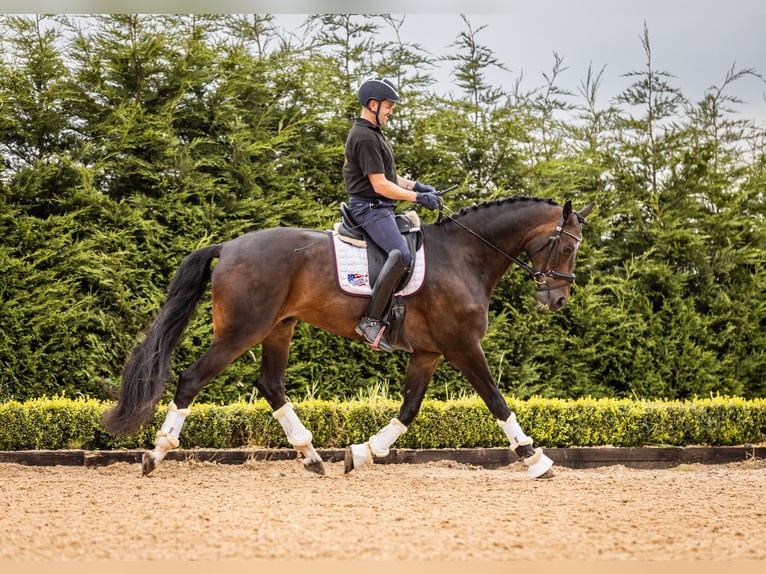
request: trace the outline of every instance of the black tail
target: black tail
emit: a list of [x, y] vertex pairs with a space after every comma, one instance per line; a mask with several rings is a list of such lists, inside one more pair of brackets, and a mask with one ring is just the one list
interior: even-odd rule
[[211, 261], [220, 255], [221, 245], [214, 245], [193, 251], [181, 262], [169, 286], [167, 297], [156, 318], [146, 332], [144, 340], [134, 349], [123, 368], [122, 382], [116, 407], [105, 413], [103, 421], [108, 431], [118, 434], [130, 434], [152, 419], [157, 405], [163, 394], [165, 384], [170, 375], [172, 354], [189, 322], [195, 315], [198, 303], [205, 292], [211, 275]]

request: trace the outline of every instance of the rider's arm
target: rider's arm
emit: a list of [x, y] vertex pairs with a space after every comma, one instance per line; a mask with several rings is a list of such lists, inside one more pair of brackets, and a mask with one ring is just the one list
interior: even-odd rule
[[390, 199], [397, 200], [401, 200], [415, 202], [417, 198], [417, 192], [413, 191], [414, 182], [397, 175], [397, 184], [390, 181], [381, 173], [376, 174], [369, 174], [368, 177], [373, 188], [376, 193]]

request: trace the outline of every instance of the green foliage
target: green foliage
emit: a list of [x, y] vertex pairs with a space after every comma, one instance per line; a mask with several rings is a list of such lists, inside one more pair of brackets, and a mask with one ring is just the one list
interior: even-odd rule
[[[452, 210], [503, 195], [524, 194], [595, 204], [578, 257], [574, 293], [567, 308], [556, 314], [535, 310], [532, 285], [512, 269], [497, 286], [490, 308], [485, 353], [501, 390], [516, 397], [685, 399], [713, 394], [766, 397], [765, 203], [766, 161], [764, 129], [736, 116], [738, 100], [731, 93], [738, 82], [763, 81], [756, 70], [732, 68], [695, 103], [674, 86], [672, 73], [658, 69], [646, 27], [640, 40], [646, 66], [623, 74], [631, 83], [607, 108], [598, 106], [603, 71], [590, 70], [574, 92], [566, 88], [568, 66], [558, 53], [538, 87], [490, 85], [487, 70], [515, 66], [498, 60], [482, 43], [482, 30], [463, 17], [464, 28], [441, 60], [451, 63], [458, 93], [438, 94], [430, 70], [435, 57], [402, 35], [402, 18], [388, 15], [314, 15], [297, 34], [286, 35], [271, 15], [150, 15], [106, 14], [91, 16], [0, 16], [0, 402], [47, 396], [110, 398], [118, 386], [122, 361], [157, 312], [177, 264], [193, 248], [271, 226], [331, 227], [345, 194], [342, 181], [343, 143], [352, 117], [359, 112], [354, 89], [368, 75], [385, 75], [396, 79], [404, 98], [386, 132], [395, 147], [399, 172], [438, 186], [461, 184], [446, 200]], [[359, 398], [361, 389], [382, 388], [400, 396], [408, 356], [374, 354], [363, 345], [298, 325], [288, 366], [287, 391], [292, 400]], [[259, 403], [254, 387], [261, 358], [253, 348], [202, 391], [199, 401], [215, 404]], [[173, 359], [175, 373], [195, 361], [211, 340], [209, 297], [205, 299]], [[438, 368], [428, 394], [432, 400], [465, 397], [472, 390], [460, 374], [444, 361]], [[271, 436], [273, 420], [245, 427], [234, 414], [219, 421], [224, 436]], [[441, 423], [435, 422], [405, 439], [427, 444]], [[364, 432], [379, 425], [377, 418], [364, 422]], [[320, 426], [332, 441], [340, 431]], [[427, 401], [421, 417], [435, 417]], [[370, 417], [365, 408], [348, 416]], [[658, 444], [676, 439], [657, 435]]]
[[571, 401], [535, 398], [515, 406], [520, 424], [530, 429], [537, 442], [549, 446], [593, 446], [608, 445], [620, 447], [632, 447], [670, 445], [731, 445], [762, 441], [766, 423], [763, 400], [746, 401], [740, 398], [715, 397], [708, 399], [697, 399], [686, 401], [632, 401], [625, 399], [596, 399], [588, 398]]
[[[762, 442], [766, 436], [766, 401], [724, 397], [678, 401], [655, 402], [589, 398], [570, 400], [535, 397], [527, 401], [511, 398], [509, 402], [523, 428], [540, 445], [549, 447], [594, 446], [640, 447], [650, 445], [733, 445]], [[167, 412], [167, 406], [159, 407], [152, 423], [131, 436], [119, 438], [109, 434], [101, 426], [101, 414], [112, 405], [90, 399], [57, 399], [0, 402], [0, 450], [150, 448], [156, 431], [160, 428]], [[282, 429], [264, 400], [251, 403], [237, 402], [226, 405], [195, 404], [187, 418], [180, 439], [180, 448], [235, 448], [246, 447], [291, 448]], [[479, 398], [463, 398], [447, 401], [426, 400], [419, 414], [396, 443], [397, 449], [506, 447], [509, 441]], [[313, 435], [313, 445], [318, 448], [342, 448], [350, 444], [365, 442], [398, 414], [398, 402], [379, 397], [343, 402], [308, 400], [295, 402], [296, 414]]]
[[444, 402], [431, 400], [425, 401], [419, 414], [396, 445], [405, 448], [462, 448], [500, 446], [509, 444], [504, 434], [487, 410], [483, 402], [475, 398], [471, 399], [463, 398]]
[[144, 430], [131, 437], [121, 438], [108, 435], [101, 425], [101, 417], [107, 406], [94, 399], [57, 399], [33, 399], [25, 402], [11, 401], [0, 404], [0, 418], [3, 422], [0, 432], [0, 450], [27, 450], [86, 449], [91, 450], [117, 448], [136, 448], [150, 445], [154, 435]]

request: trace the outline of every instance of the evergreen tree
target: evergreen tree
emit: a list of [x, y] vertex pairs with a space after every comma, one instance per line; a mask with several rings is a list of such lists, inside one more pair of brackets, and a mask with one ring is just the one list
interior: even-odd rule
[[479, 42], [478, 36], [485, 26], [475, 29], [464, 14], [462, 18], [466, 28], [452, 45], [458, 52], [443, 57], [444, 61], [455, 62], [454, 74], [456, 85], [462, 90], [462, 97], [454, 95], [441, 99], [432, 117], [435, 147], [442, 179], [448, 183], [461, 183], [460, 193], [453, 194], [453, 199], [459, 197], [474, 201], [485, 200], [508, 189], [520, 190], [519, 174], [520, 166], [513, 144], [524, 127], [520, 127], [513, 111], [504, 106], [505, 93], [487, 82], [486, 73], [491, 68], [505, 69], [505, 65], [497, 59], [491, 49]]
[[[646, 25], [641, 40], [647, 66], [626, 76], [632, 84], [604, 108], [597, 102], [602, 74], [591, 69], [578, 87], [579, 103], [564, 86], [566, 67], [558, 53], [541, 86], [524, 92], [521, 77], [509, 90], [489, 84], [487, 70], [504, 66], [479, 40], [482, 28], [474, 29], [468, 19], [445, 61], [453, 65], [457, 93], [437, 94], [430, 72], [433, 57], [403, 35], [405, 16], [321, 15], [307, 17], [301, 35], [281, 32], [273, 15], [135, 15], [84, 16], [3, 16], [0, 21], [0, 282], [0, 400], [58, 394], [106, 397], [117, 385], [121, 366], [136, 337], [157, 312], [178, 262], [192, 249], [252, 230], [281, 225], [328, 229], [337, 218], [337, 204], [346, 198], [342, 179], [343, 145], [353, 117], [359, 112], [355, 89], [366, 76], [387, 76], [398, 81], [403, 100], [386, 132], [396, 148], [399, 171], [439, 186], [463, 184], [446, 198], [449, 209], [501, 195], [530, 194], [596, 205], [578, 255], [577, 280], [568, 307], [555, 314], [535, 310], [534, 285], [512, 267], [495, 290], [484, 348], [502, 391], [519, 396], [611, 396], [680, 398], [718, 393], [757, 397], [766, 395], [766, 300], [763, 295], [765, 235], [766, 133], [750, 120], [736, 118], [738, 100], [730, 95], [738, 82], [764, 80], [753, 68], [731, 69], [694, 104], [672, 85], [672, 75], [655, 68]], [[354, 397], [365, 384], [398, 392], [406, 369], [407, 355], [384, 356], [304, 324], [297, 327], [288, 370], [289, 396]], [[257, 347], [237, 361], [201, 393], [200, 400], [223, 402], [252, 397], [260, 359]], [[210, 341], [210, 301], [207, 297], [173, 360], [176, 373], [196, 359]], [[464, 378], [443, 362], [431, 386], [430, 396], [445, 398], [470, 390]]]

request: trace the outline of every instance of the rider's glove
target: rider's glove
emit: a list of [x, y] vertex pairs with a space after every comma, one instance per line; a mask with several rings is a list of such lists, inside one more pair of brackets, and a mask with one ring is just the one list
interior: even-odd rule
[[429, 185], [418, 182], [415, 182], [414, 187], [413, 185], [413, 190], [417, 192], [433, 193], [437, 190], [435, 188]]
[[440, 199], [435, 193], [431, 192], [418, 192], [416, 202], [424, 207], [429, 210], [434, 210], [439, 209], [440, 205]]

